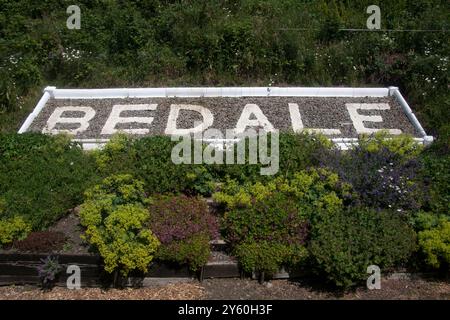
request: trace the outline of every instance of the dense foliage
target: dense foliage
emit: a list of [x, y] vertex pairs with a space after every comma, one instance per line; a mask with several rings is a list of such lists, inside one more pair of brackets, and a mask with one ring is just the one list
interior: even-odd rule
[[2, 246], [7, 245], [11, 243], [15, 240], [20, 240], [26, 238], [28, 234], [31, 230], [31, 226], [20, 217], [12, 217], [14, 218], [4, 219], [0, 220], [0, 245]]
[[423, 260], [427, 266], [433, 269], [440, 269], [447, 273], [450, 271], [450, 216], [438, 216], [427, 214], [421, 216], [421, 224], [418, 226], [420, 230], [418, 234], [418, 241]]
[[13, 242], [13, 247], [21, 251], [41, 253], [45, 252], [49, 253], [62, 250], [66, 241], [66, 236], [61, 232], [42, 231], [40, 232], [33, 232], [28, 235], [25, 239], [21, 240], [17, 240]]
[[0, 214], [1, 218], [20, 216], [27, 220], [35, 231], [48, 227], [64, 215], [67, 211], [81, 202], [84, 190], [91, 186], [98, 178], [93, 158], [82, 151], [81, 147], [67, 137], [63, 136], [54, 137], [28, 133], [23, 135], [11, 134], [0, 134]]
[[[384, 133], [361, 138], [359, 146], [346, 152], [338, 152], [322, 136], [284, 133], [280, 137], [280, 172], [274, 177], [260, 176], [258, 166], [248, 165], [175, 165], [169, 160], [172, 144], [168, 137], [152, 137], [133, 139], [123, 135], [116, 136], [101, 150], [85, 153], [65, 136], [48, 136], [37, 134], [1, 134], [0, 150], [2, 159], [0, 166], [0, 242], [6, 248], [12, 246], [27, 251], [60, 250], [65, 238], [33, 232], [48, 227], [82, 201], [80, 216], [86, 239], [103, 258], [107, 272], [122, 271], [123, 276], [134, 270], [145, 271], [151, 261], [155, 260], [189, 266], [192, 271], [199, 270], [207, 261], [210, 254], [210, 240], [219, 238], [218, 230], [228, 243], [244, 271], [270, 275], [282, 267], [309, 267], [339, 286], [347, 287], [359, 283], [366, 275], [364, 267], [368, 263], [379, 264], [384, 269], [398, 267], [407, 261], [416, 245], [409, 267], [440, 270], [448, 270], [448, 145], [442, 142], [425, 149], [405, 135], [388, 140]], [[212, 194], [219, 211], [211, 215], [202, 196]]]
[[388, 269], [406, 262], [415, 248], [415, 234], [411, 227], [399, 216], [395, 213], [363, 208], [356, 208], [337, 212], [331, 215], [327, 213], [319, 215], [312, 227], [311, 236], [310, 251], [316, 271], [338, 286], [347, 287], [357, 284], [368, 278], [366, 271], [370, 265], [376, 265], [386, 272]]
[[[35, 94], [34, 88], [51, 83], [59, 86], [98, 87], [199, 85], [293, 85], [314, 86], [341, 85], [350, 86], [369, 85], [380, 86], [395, 85], [401, 88], [433, 134], [443, 133], [449, 117], [449, 49], [448, 32], [352, 32], [340, 30], [346, 28], [366, 29], [366, 8], [374, 3], [368, 0], [353, 2], [341, 0], [328, 1], [266, 0], [215, 0], [206, 2], [198, 0], [106, 1], [79, 0], [76, 4], [81, 8], [81, 30], [69, 30], [66, 26], [68, 1], [2, 0], [0, 4], [0, 89], [0, 109], [19, 114], [12, 122], [1, 121], [1, 131], [17, 128], [23, 116], [36, 101], [26, 99], [28, 93]], [[449, 3], [445, 0], [398, 1], [380, 0], [375, 3], [381, 7], [382, 29], [449, 30]], [[10, 115], [4, 114], [4, 119], [11, 119]]]
[[289, 180], [279, 177], [266, 184], [258, 183], [252, 185], [238, 186], [235, 181], [229, 181], [222, 191], [214, 194], [215, 200], [225, 206], [226, 210], [222, 224], [225, 236], [234, 249], [235, 253], [244, 269], [248, 272], [254, 270], [272, 274], [283, 266], [297, 266], [305, 261], [307, 254], [305, 246], [309, 238], [310, 225], [317, 210], [323, 210], [331, 214], [341, 209], [345, 203], [351, 199], [351, 191], [349, 186], [339, 182], [337, 175], [324, 169], [309, 169], [293, 174], [293, 178]]

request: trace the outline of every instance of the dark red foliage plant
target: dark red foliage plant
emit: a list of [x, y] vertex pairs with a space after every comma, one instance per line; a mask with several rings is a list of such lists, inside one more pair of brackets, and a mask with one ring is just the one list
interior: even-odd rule
[[218, 220], [208, 211], [208, 206], [205, 201], [199, 198], [182, 195], [176, 196], [159, 196], [153, 199], [153, 203], [149, 206], [150, 218], [150, 230], [157, 236], [161, 243], [156, 256], [160, 261], [176, 263], [180, 265], [188, 265], [192, 271], [196, 271], [207, 262], [210, 255], [210, 241], [217, 238], [219, 234]]
[[45, 253], [62, 250], [64, 245], [66, 241], [66, 237], [63, 233], [59, 232], [44, 231], [42, 232], [34, 232], [30, 233], [26, 239], [14, 242], [13, 247], [21, 251], [32, 252], [45, 252]]
[[149, 207], [150, 215], [150, 227], [152, 231], [158, 238], [162, 244], [168, 244], [174, 241], [186, 240], [193, 236], [204, 235], [211, 239], [216, 239], [219, 234], [218, 223], [216, 217], [209, 213], [206, 202], [197, 197], [190, 197], [183, 195], [177, 196], [157, 196]]

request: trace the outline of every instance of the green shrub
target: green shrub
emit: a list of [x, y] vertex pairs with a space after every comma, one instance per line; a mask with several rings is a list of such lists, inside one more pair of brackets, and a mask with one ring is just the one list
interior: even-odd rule
[[69, 138], [64, 136], [46, 136], [39, 134], [25, 133], [27, 134], [0, 134], [0, 197], [4, 201], [4, 217], [22, 216], [31, 224], [34, 231], [44, 229], [52, 224], [64, 215], [67, 211], [82, 202], [84, 190], [94, 184], [98, 178], [94, 160], [90, 155], [85, 153], [77, 143], [71, 142]]
[[[290, 178], [298, 171], [304, 170], [317, 164], [318, 162], [316, 155], [322, 150], [330, 149], [333, 145], [331, 141], [324, 136], [319, 134], [311, 134], [307, 132], [302, 133], [280, 132], [279, 137], [279, 170], [276, 176], [280, 176]], [[213, 177], [218, 181], [235, 180], [241, 184], [253, 183], [260, 182], [264, 183], [269, 181], [274, 177], [261, 175], [260, 170], [262, 166], [260, 163], [256, 164], [249, 164], [248, 152], [246, 152], [245, 164], [239, 164], [209, 165], [205, 168], [210, 171]], [[235, 146], [234, 154], [237, 155], [237, 146]], [[248, 142], [245, 144], [248, 146]]]
[[362, 150], [366, 150], [369, 152], [378, 152], [382, 149], [385, 148], [392, 153], [399, 155], [402, 159], [409, 160], [417, 158], [423, 150], [423, 145], [415, 141], [412, 136], [408, 135], [391, 136], [384, 130], [369, 136], [365, 135], [361, 136], [359, 140], [359, 144]]
[[22, 240], [26, 238], [31, 231], [31, 227], [23, 218], [19, 217], [16, 217], [7, 219], [0, 220], [0, 245], [3, 246], [11, 243], [16, 240]]
[[235, 248], [234, 253], [243, 269], [245, 272], [250, 273], [254, 271], [259, 272], [263, 272], [268, 275], [272, 275], [278, 271], [281, 265], [297, 265], [303, 262], [305, 262], [308, 255], [307, 249], [303, 246], [299, 245], [287, 245], [275, 242], [262, 241], [260, 242], [253, 242], [251, 241], [240, 244]]
[[319, 274], [324, 276], [337, 286], [346, 288], [358, 284], [367, 278], [366, 270], [369, 265], [377, 265], [383, 270], [399, 266], [408, 260], [415, 248], [415, 233], [403, 219], [393, 212], [376, 211], [368, 208], [352, 208], [352, 209], [340, 211], [333, 214], [322, 213], [312, 226], [311, 239], [309, 249], [315, 270]]
[[[273, 273], [276, 268], [303, 262], [303, 259], [290, 259], [294, 256], [304, 257], [304, 247], [309, 239], [310, 225], [317, 219], [316, 214], [319, 210], [325, 211], [331, 215], [340, 210], [352, 200], [352, 193], [351, 186], [341, 183], [336, 174], [324, 169], [316, 169], [312, 168], [292, 174], [291, 180], [279, 177], [265, 184], [259, 182], [242, 186], [232, 180], [224, 185], [222, 191], [214, 194], [214, 199], [226, 209], [222, 222], [223, 234], [233, 248], [233, 252], [247, 271], [251, 268], [268, 273]], [[282, 249], [279, 254], [274, 254], [271, 246]]]
[[450, 269], [450, 219], [441, 219], [437, 227], [427, 230], [422, 231], [418, 233], [418, 239], [420, 250], [424, 257], [425, 263], [429, 266], [436, 269], [440, 268], [444, 269], [448, 272]]
[[285, 195], [280, 193], [274, 193], [271, 196], [259, 201], [253, 201], [251, 206], [242, 208], [236, 208], [229, 211], [225, 212], [222, 223], [222, 227], [224, 231], [225, 238], [234, 246], [241, 243], [257, 241], [271, 241], [286, 244], [304, 244], [309, 235], [309, 223], [305, 214], [300, 208], [299, 204], [294, 201]]
[[275, 193], [280, 192], [289, 197], [300, 205], [305, 212], [310, 213], [320, 208], [327, 208], [332, 211], [340, 208], [346, 202], [351, 201], [354, 196], [351, 186], [340, 181], [338, 175], [326, 169], [320, 168], [310, 168], [310, 169], [297, 172], [292, 174], [290, 179], [286, 179], [282, 177], [276, 178], [264, 184], [260, 182], [252, 184], [239, 185], [236, 181], [230, 180], [223, 185], [222, 190], [213, 194], [214, 200], [226, 208], [231, 209], [242, 207], [249, 207], [253, 205], [253, 201], [258, 201], [263, 200]]
[[104, 179], [101, 184], [96, 185], [85, 191], [85, 198], [88, 200], [93, 200], [100, 199], [114, 195], [114, 205], [117, 205], [127, 203], [138, 203], [145, 204], [149, 201], [146, 197], [143, 186], [143, 181], [135, 180], [131, 174], [119, 174], [117, 175], [113, 175]]
[[204, 265], [205, 265], [209, 258], [211, 253], [210, 246], [210, 238], [202, 234], [194, 235], [182, 241], [177, 241], [167, 244], [162, 244], [159, 248], [156, 254], [156, 258], [161, 261], [171, 263], [176, 263], [179, 265], [185, 265], [189, 266], [189, 269], [195, 272]]
[[133, 146], [133, 140], [128, 135], [120, 133], [113, 135], [103, 148], [94, 150], [91, 152], [96, 160], [97, 166], [102, 173], [109, 174], [113, 174], [118, 172], [127, 173], [132, 173], [133, 169], [133, 162], [135, 159], [135, 154]]
[[102, 183], [86, 191], [86, 200], [81, 206], [79, 215], [81, 224], [86, 228], [84, 238], [97, 249], [104, 261], [106, 271], [110, 273], [120, 271], [122, 275], [127, 276], [129, 272], [136, 269], [145, 273], [159, 245], [159, 241], [149, 229], [145, 227], [149, 219], [149, 212], [142, 204], [146, 203], [142, 188], [142, 182], [133, 180], [131, 175], [117, 175], [104, 179]]
[[295, 266], [303, 262], [305, 251], [304, 247], [309, 235], [309, 223], [307, 217], [300, 207], [299, 203], [282, 193], [275, 192], [264, 198], [258, 200], [252, 199], [250, 206], [237, 207], [225, 212], [222, 224], [223, 231], [225, 238], [230, 244], [234, 254], [238, 259], [245, 271], [249, 272], [253, 270], [272, 274], [282, 266]]
[[446, 215], [450, 216], [450, 155], [448, 146], [445, 146], [446, 141], [440, 142], [438, 141], [436, 146], [431, 146], [431, 149], [425, 151], [421, 158], [423, 164], [422, 179], [427, 183], [429, 190], [428, 206], [429, 210], [441, 215]]
[[156, 136], [146, 137], [139, 139], [133, 139], [126, 135], [120, 134], [113, 137], [102, 150], [95, 151], [94, 154], [99, 169], [104, 175], [119, 173], [132, 174], [143, 181], [145, 191], [150, 194], [171, 193], [202, 194], [210, 194], [212, 190], [212, 177], [206, 169], [201, 165], [194, 165], [174, 164], [171, 158], [171, 152], [176, 143], [172, 141], [169, 136]]

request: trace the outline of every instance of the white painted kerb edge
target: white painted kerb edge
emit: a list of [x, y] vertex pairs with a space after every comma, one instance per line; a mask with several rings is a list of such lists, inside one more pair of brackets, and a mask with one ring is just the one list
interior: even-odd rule
[[[433, 143], [433, 136], [428, 136], [397, 87], [379, 88], [353, 88], [331, 87], [220, 87], [201, 87], [191, 88], [187, 87], [171, 88], [125, 88], [103, 89], [58, 89], [52, 86], [44, 88], [44, 93], [33, 111], [27, 118], [17, 133], [22, 133], [26, 132], [34, 120], [42, 110], [47, 102], [50, 98], [59, 99], [95, 99], [128, 98], [173, 97], [271, 97], [277, 96], [310, 97], [383, 97], [392, 96], [398, 101], [407, 117], [422, 137], [414, 139], [426, 145]], [[75, 139], [89, 149], [104, 145], [108, 140], [103, 139], [99, 140], [89, 139]], [[355, 145], [357, 138], [343, 138], [331, 140], [343, 149], [347, 149], [351, 145]]]

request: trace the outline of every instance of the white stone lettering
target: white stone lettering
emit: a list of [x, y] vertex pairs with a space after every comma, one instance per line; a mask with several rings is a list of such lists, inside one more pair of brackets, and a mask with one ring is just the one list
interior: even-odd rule
[[[289, 103], [289, 110], [291, 118], [292, 127], [294, 132], [301, 132], [305, 130], [302, 119], [300, 113], [298, 104], [294, 103]], [[308, 131], [325, 134], [326, 135], [340, 135], [341, 133], [342, 132], [338, 129], [324, 129], [319, 128], [315, 129], [305, 129]]]
[[[85, 131], [89, 126], [89, 121], [94, 117], [96, 113], [93, 108], [89, 107], [79, 106], [68, 106], [64, 107], [57, 107], [51, 115], [48, 120], [46, 125], [42, 131], [44, 133], [57, 134], [62, 133], [77, 134]], [[55, 128], [58, 123], [65, 124], [79, 124], [79, 127], [75, 129], [62, 129], [60, 130]], [[64, 112], [83, 112], [85, 116], [81, 117], [63, 117]]]
[[153, 111], [157, 109], [157, 104], [134, 104], [130, 105], [114, 105], [110, 114], [110, 115], [103, 128], [101, 134], [106, 135], [110, 135], [120, 131], [125, 132], [131, 134], [145, 134], [149, 132], [149, 128], [123, 129], [119, 130], [115, 128], [118, 123], [139, 123], [150, 124], [154, 121], [154, 117], [122, 117], [120, 116], [123, 111]]
[[[352, 121], [355, 129], [358, 134], [371, 134], [379, 131], [384, 129], [369, 128], [365, 127], [364, 122], [383, 122], [382, 116], [378, 115], [362, 115], [358, 113], [358, 110], [390, 110], [389, 104], [385, 103], [347, 103], [346, 106]], [[390, 134], [397, 135], [403, 132], [398, 129], [389, 129], [387, 130]]]
[[[213, 115], [210, 110], [206, 108], [199, 105], [173, 104], [171, 106], [166, 128], [165, 133], [169, 135], [186, 135], [191, 133], [202, 132], [213, 124], [214, 119]], [[181, 129], [177, 128], [177, 120], [179, 116], [181, 110], [188, 110], [197, 112], [201, 114], [203, 118], [203, 123], [202, 121], [198, 125], [196, 121], [195, 127], [186, 129]]]
[[[254, 104], [246, 104], [237, 123], [235, 131], [237, 134], [242, 133], [246, 130], [247, 127], [262, 127], [265, 131], [269, 132], [274, 130], [273, 126], [262, 112], [258, 105]], [[250, 115], [254, 115], [257, 119], [250, 119]]]

